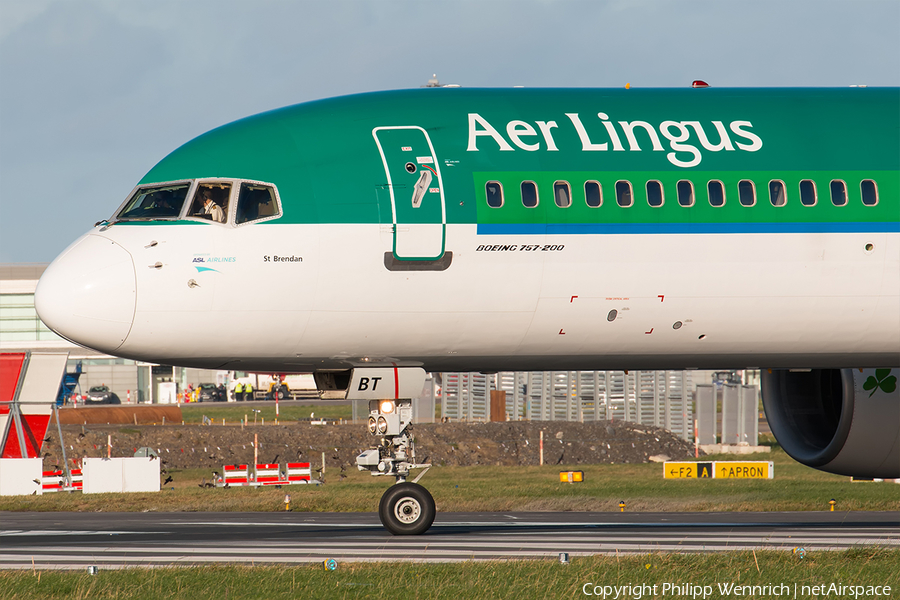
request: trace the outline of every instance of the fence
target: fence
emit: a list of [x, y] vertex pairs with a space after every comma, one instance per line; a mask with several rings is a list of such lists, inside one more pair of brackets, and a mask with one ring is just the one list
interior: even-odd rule
[[506, 415], [509, 420], [579, 421], [620, 420], [665, 428], [687, 440], [693, 439], [692, 385], [690, 371], [553, 371], [549, 372], [505, 372], [489, 375], [477, 373], [442, 373], [442, 417], [454, 420], [483, 421], [489, 419], [489, 399], [491, 390], [506, 391]]

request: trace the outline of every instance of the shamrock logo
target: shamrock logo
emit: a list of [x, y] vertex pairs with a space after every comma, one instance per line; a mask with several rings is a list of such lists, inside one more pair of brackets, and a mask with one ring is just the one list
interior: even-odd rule
[[897, 377], [890, 374], [892, 369], [876, 369], [875, 376], [869, 376], [863, 385], [863, 389], [867, 391], [871, 390], [870, 397], [879, 389], [886, 393], [893, 393], [897, 388]]

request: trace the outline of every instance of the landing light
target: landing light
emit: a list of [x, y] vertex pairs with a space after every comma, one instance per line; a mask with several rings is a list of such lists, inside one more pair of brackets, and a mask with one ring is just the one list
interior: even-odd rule
[[377, 422], [377, 428], [379, 433], [384, 434], [388, 428], [388, 424], [384, 417], [379, 416]]
[[380, 408], [380, 412], [384, 414], [389, 414], [393, 412], [395, 407], [394, 402], [389, 400], [381, 401]]
[[376, 432], [376, 419], [373, 417], [369, 417], [367, 425], [369, 430], [371, 434], [375, 434]]

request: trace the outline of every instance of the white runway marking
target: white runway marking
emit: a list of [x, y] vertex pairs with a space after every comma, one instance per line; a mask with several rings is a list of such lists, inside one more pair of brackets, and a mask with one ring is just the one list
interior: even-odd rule
[[[332, 558], [342, 561], [381, 561], [453, 562], [467, 560], [554, 558], [564, 551], [573, 556], [659, 552], [718, 552], [727, 550], [772, 549], [787, 551], [802, 546], [808, 551], [845, 549], [855, 547], [900, 547], [900, 514], [888, 513], [855, 514], [856, 522], [843, 522], [840, 518], [805, 514], [706, 515], [681, 517], [682, 524], [647, 515], [592, 521], [584, 515], [522, 514], [480, 519], [475, 515], [438, 522], [426, 535], [408, 537], [387, 535], [373, 514], [317, 515], [254, 514], [249, 521], [246, 515], [195, 515], [158, 515], [141, 519], [132, 515], [108, 514], [102, 519], [78, 520], [79, 528], [67, 528], [62, 520], [42, 530], [40, 518], [4, 514], [14, 527], [0, 531], [0, 564], [7, 568], [32, 568], [53, 569], [79, 568], [89, 565], [111, 568], [181, 564], [232, 563], [307, 563]], [[88, 529], [95, 522], [99, 529]], [[110, 532], [100, 529], [112, 525]]]

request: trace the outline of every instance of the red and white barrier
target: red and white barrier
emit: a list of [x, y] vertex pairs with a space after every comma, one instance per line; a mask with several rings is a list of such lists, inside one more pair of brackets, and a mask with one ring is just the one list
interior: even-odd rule
[[71, 486], [67, 485], [66, 480], [65, 472], [60, 469], [55, 470], [43, 471], [41, 479], [43, 493], [57, 492], [62, 491], [83, 491], [83, 477], [81, 469], [72, 469], [70, 472], [72, 482]]
[[223, 465], [223, 475], [214, 479], [216, 487], [251, 486], [263, 486], [317, 483], [311, 479], [311, 472], [310, 463], [288, 463], [286, 469], [282, 471], [280, 465], [276, 463], [262, 463], [254, 465], [254, 472], [251, 474], [248, 465]]
[[66, 478], [65, 473], [62, 469], [58, 470], [43, 471], [41, 479], [43, 493], [56, 492], [64, 490], [66, 487]]
[[286, 480], [292, 484], [299, 483], [309, 483], [311, 479], [311, 474], [310, 463], [287, 463]]
[[286, 481], [282, 480], [280, 469], [280, 465], [276, 463], [272, 464], [264, 463], [266, 464], [255, 464], [255, 475], [254, 480], [256, 485], [279, 485], [287, 483]]
[[72, 489], [76, 491], [83, 491], [83, 474], [81, 469], [71, 469], [70, 473], [72, 481]]
[[222, 481], [222, 486], [246, 486], [250, 484], [249, 475], [249, 470], [248, 465], [244, 464], [245, 465], [225, 465]]
[[68, 353], [25, 353], [0, 353], [0, 439], [6, 439], [4, 447], [0, 449], [0, 458], [33, 458], [41, 456], [41, 447], [50, 419], [52, 410], [65, 370]]

